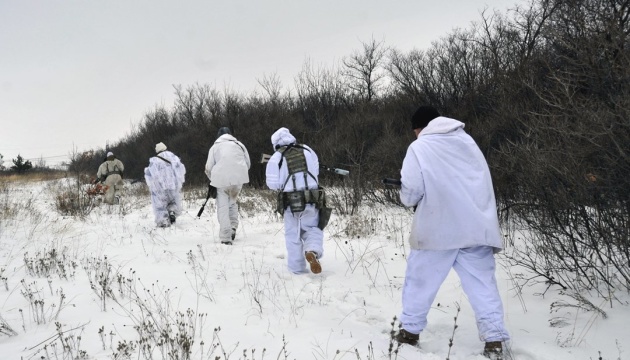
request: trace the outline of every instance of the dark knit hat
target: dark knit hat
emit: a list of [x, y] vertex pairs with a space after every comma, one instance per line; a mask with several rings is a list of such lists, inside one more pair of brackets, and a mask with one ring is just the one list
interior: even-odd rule
[[217, 137], [217, 138], [225, 134], [231, 134], [231, 132], [229, 128], [227, 127], [222, 127], [218, 130]]
[[440, 116], [440, 114], [433, 106], [423, 105], [418, 108], [414, 114], [411, 119], [412, 129], [420, 129], [426, 127], [430, 121]]

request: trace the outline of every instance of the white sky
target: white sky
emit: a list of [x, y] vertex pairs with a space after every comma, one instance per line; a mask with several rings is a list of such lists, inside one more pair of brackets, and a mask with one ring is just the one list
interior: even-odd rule
[[471, 22], [480, 19], [480, 11], [486, 7], [504, 12], [517, 0], [462, 0], [440, 1], [412, 0], [328, 0], [310, 1], [254, 0], [120, 1], [0, 0], [0, 152], [8, 162], [19, 154], [28, 159], [44, 157], [49, 166], [65, 159], [75, 146], [79, 151], [106, 146], [107, 142], [113, 143], [129, 133], [132, 124], [140, 122], [145, 113], [158, 105], [173, 105], [173, 85], [212, 84], [219, 89], [228, 88], [245, 94], [257, 88], [257, 78], [276, 73], [283, 82], [284, 88], [289, 88], [307, 58], [318, 66], [331, 67], [372, 37], [400, 50], [423, 49], [456, 27], [467, 28]]

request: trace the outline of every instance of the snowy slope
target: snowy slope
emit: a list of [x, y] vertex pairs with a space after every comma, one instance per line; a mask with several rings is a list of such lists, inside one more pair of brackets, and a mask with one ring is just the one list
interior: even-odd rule
[[[389, 350], [393, 318], [400, 313], [407, 244], [405, 240], [412, 214], [404, 209], [379, 205], [365, 206], [359, 215], [342, 217], [334, 215], [326, 231], [322, 274], [292, 275], [286, 268], [282, 222], [264, 196], [250, 190], [241, 197], [241, 223], [233, 247], [218, 242], [218, 225], [212, 199], [200, 219], [195, 217], [204, 199], [201, 191], [188, 192], [185, 197], [185, 212], [170, 229], [155, 229], [149, 198], [140, 191], [129, 189], [122, 206], [99, 205], [83, 219], [59, 215], [54, 204], [59, 182], [41, 183], [4, 185], [0, 194], [0, 267], [4, 281], [0, 281], [0, 315], [15, 334], [0, 333], [0, 359], [148, 359], [184, 359], [181, 350], [189, 348], [194, 359], [351, 359], [483, 359], [472, 312], [454, 272], [445, 281], [429, 315], [429, 326], [421, 335], [419, 348], [403, 345]], [[499, 255], [498, 279], [506, 313], [506, 324], [513, 338], [510, 345], [514, 359], [600, 359], [629, 359], [630, 335], [625, 324], [630, 318], [629, 307], [599, 299], [593, 300], [608, 316], [568, 306], [551, 312], [551, 304], [559, 300], [571, 303], [553, 288], [544, 293], [545, 284], [519, 289], [513, 277], [521, 270], [507, 267]], [[449, 356], [449, 342], [457, 315], [457, 326]], [[615, 294], [627, 304], [628, 294]]]

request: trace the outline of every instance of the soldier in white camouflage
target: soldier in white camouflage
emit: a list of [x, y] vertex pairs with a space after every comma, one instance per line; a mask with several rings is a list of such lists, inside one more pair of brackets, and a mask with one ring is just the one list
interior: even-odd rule
[[124, 169], [123, 163], [110, 151], [107, 154], [106, 160], [99, 166], [97, 173], [97, 180], [107, 187], [106, 188], [103, 201], [107, 204], [113, 205], [119, 203], [120, 196], [123, 188], [123, 181], [122, 181]]
[[319, 259], [323, 257], [323, 227], [320, 221], [320, 209], [323, 198], [323, 191], [318, 186], [319, 162], [316, 153], [307, 145], [297, 144], [294, 136], [285, 128], [281, 128], [272, 135], [271, 140], [275, 152], [269, 160], [266, 169], [266, 184], [270, 189], [279, 191], [277, 211], [284, 215], [285, 239], [287, 253], [288, 267], [291, 272], [298, 274], [307, 272], [306, 267], [307, 261], [313, 274], [321, 273], [322, 269]]

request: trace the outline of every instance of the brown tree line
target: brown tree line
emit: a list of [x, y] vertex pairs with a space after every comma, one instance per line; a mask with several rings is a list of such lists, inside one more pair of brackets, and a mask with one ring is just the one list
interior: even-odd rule
[[[429, 48], [404, 52], [387, 47], [382, 41], [369, 40], [334, 68], [317, 67], [307, 60], [289, 90], [273, 75], [258, 80], [261, 91], [245, 95], [200, 84], [175, 88], [176, 100], [172, 107], [158, 107], [144, 116], [143, 122], [110, 148], [126, 163], [126, 178], [140, 178], [156, 143], [162, 141], [181, 158], [187, 168], [187, 184], [202, 184], [207, 181], [203, 172], [207, 154], [221, 126], [230, 126], [235, 136], [247, 146], [252, 158], [251, 185], [264, 187], [264, 166], [258, 163], [260, 153], [272, 153], [270, 135], [281, 126], [289, 128], [298, 140], [313, 147], [324, 164], [346, 168], [352, 173], [346, 180], [324, 174], [322, 181], [346, 187], [354, 204], [378, 190], [380, 178], [397, 176], [407, 147], [413, 138], [408, 119], [419, 104], [433, 104], [445, 115], [461, 120], [482, 149], [489, 161], [503, 221], [513, 229], [534, 229], [528, 236], [527, 247], [508, 251], [515, 264], [530, 268], [543, 280], [567, 289], [618, 288], [630, 289], [630, 81], [630, 0], [533, 0], [506, 13], [483, 12], [479, 21], [435, 41]], [[88, 162], [90, 168], [96, 169], [107, 151], [101, 148]]]

